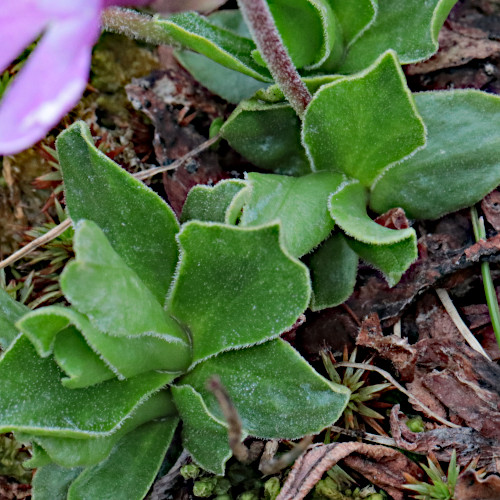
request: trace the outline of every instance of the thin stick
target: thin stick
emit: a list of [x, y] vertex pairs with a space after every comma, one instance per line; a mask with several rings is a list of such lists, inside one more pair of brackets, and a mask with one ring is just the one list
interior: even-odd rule
[[273, 458], [267, 461], [260, 461], [259, 470], [265, 475], [275, 474], [291, 464], [301, 455], [302, 455], [313, 442], [313, 436], [306, 436], [290, 450], [277, 458]]
[[360, 438], [367, 441], [374, 442], [378, 444], [389, 446], [397, 446], [397, 445], [394, 439], [388, 437], [367, 433], [363, 431], [347, 429], [333, 425], [329, 428], [334, 432], [339, 433], [355, 439]]
[[490, 361], [491, 359], [484, 350], [481, 345], [468, 328], [463, 321], [449, 296], [447, 290], [439, 288], [436, 292], [443, 305], [457, 328], [471, 348], [480, 353]]
[[433, 418], [439, 422], [451, 428], [460, 428], [460, 426], [446, 420], [442, 418], [421, 402], [401, 385], [386, 371], [375, 366], [362, 363], [342, 362], [338, 362], [335, 366], [337, 367], [358, 368], [370, 371], [374, 371], [380, 374], [400, 391], [406, 395], [415, 404], [419, 405], [427, 415]]
[[401, 319], [397, 319], [399, 320], [394, 324], [393, 329], [393, 334], [396, 336], [401, 338]]
[[[51, 241], [60, 235], [71, 226], [71, 219], [69, 218], [58, 225], [42, 236], [32, 241], [18, 250], [0, 263], [0, 270], [13, 264], [30, 253], [37, 248]], [[204, 142], [173, 163], [167, 166], [156, 167], [133, 174], [134, 177], [140, 180], [146, 179], [163, 172], [179, 168], [185, 162], [208, 148], [220, 139], [221, 136], [219, 134]]]
[[68, 218], [42, 236], [32, 241], [15, 252], [3, 261], [0, 261], [0, 270], [14, 263], [18, 260], [24, 257], [39, 247], [51, 241], [60, 235], [71, 226], [71, 219]]
[[276, 26], [268, 5], [265, 0], [236, 0], [259, 50], [267, 64], [272, 76], [299, 117], [302, 117], [312, 97], [309, 91], [301, 79], [284, 45]]

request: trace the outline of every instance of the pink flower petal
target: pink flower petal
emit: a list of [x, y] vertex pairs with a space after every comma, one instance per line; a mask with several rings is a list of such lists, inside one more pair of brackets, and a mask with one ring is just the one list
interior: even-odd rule
[[91, 56], [91, 49], [99, 34], [99, 9], [95, 8], [93, 12], [86, 11], [83, 17], [68, 18], [63, 21], [54, 20], [19, 74], [8, 88], [4, 97], [0, 103], [0, 155], [14, 154], [25, 149], [44, 137], [49, 130], [77, 103], [87, 83]]
[[146, 4], [151, 3], [152, 0], [102, 0], [102, 7], [105, 8], [112, 6], [128, 6], [132, 7], [148, 5]]
[[49, 17], [38, 10], [33, 0], [3, 0], [0, 9], [0, 72], [3, 72], [6, 67], [17, 57], [21, 54], [23, 50], [39, 36], [49, 19]]

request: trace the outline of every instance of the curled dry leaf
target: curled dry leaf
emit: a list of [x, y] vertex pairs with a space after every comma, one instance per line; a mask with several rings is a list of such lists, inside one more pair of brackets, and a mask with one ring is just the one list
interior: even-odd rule
[[496, 461], [500, 451], [500, 443], [494, 439], [486, 438], [472, 428], [464, 427], [458, 429], [454, 428], [440, 427], [426, 432], [414, 433], [406, 425], [407, 418], [400, 410], [399, 405], [395, 405], [391, 412], [390, 422], [392, 435], [398, 447], [410, 452], [425, 454], [433, 452], [439, 460], [450, 461], [454, 449], [457, 455], [457, 462], [461, 465], [467, 465], [472, 459], [479, 457], [479, 465], [490, 472], [497, 472], [498, 465]]
[[394, 449], [378, 445], [372, 445], [356, 442], [347, 442], [316, 446], [311, 448], [296, 461], [285, 483], [282, 488], [277, 500], [302, 500], [321, 478], [323, 474], [341, 460], [348, 458], [348, 464], [366, 477], [377, 486], [384, 489], [396, 500], [403, 500], [402, 486], [405, 482], [405, 478], [400, 474], [404, 471], [421, 478], [422, 470], [400, 452]]
[[492, 226], [496, 231], [500, 231], [500, 191], [497, 189], [488, 194], [482, 201], [481, 207], [487, 220]]
[[454, 498], [457, 500], [497, 500], [500, 496], [500, 477], [497, 475], [491, 475], [485, 479], [481, 479], [475, 471], [468, 469], [459, 475], [455, 489], [455, 493]]

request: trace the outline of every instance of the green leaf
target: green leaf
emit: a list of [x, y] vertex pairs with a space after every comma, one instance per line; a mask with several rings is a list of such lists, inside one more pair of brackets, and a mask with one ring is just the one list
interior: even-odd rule
[[284, 44], [295, 66], [299, 68], [316, 68], [322, 65], [329, 59], [338, 60], [342, 52], [342, 33], [336, 17], [327, 0], [268, 0], [269, 7]]
[[279, 225], [254, 228], [243, 228], [212, 223], [193, 222], [185, 224], [179, 236], [182, 252], [176, 280], [169, 298], [169, 312], [178, 320], [189, 327], [193, 346], [193, 363], [225, 350], [243, 347], [275, 337], [294, 324], [297, 318], [305, 309], [309, 301], [310, 291], [308, 270], [303, 264], [287, 255], [279, 244]]
[[201, 395], [188, 385], [183, 386], [177, 385], [172, 387], [172, 393], [183, 423], [182, 432], [183, 447], [192, 455], [194, 461], [206, 470], [216, 475], [224, 475], [225, 465], [227, 461], [232, 455], [228, 440], [227, 424], [222, 420], [217, 419], [209, 412]]
[[303, 124], [303, 142], [313, 165], [313, 170], [326, 170], [344, 173], [361, 181], [364, 185], [369, 186], [382, 170], [392, 163], [400, 160], [425, 144], [425, 127], [418, 113], [394, 52], [388, 51], [363, 73], [335, 81], [320, 88], [313, 98], [306, 111]]
[[320, 172], [297, 178], [269, 174], [249, 173], [247, 177], [250, 187], [250, 198], [244, 209], [241, 221], [241, 226], [252, 227], [277, 221], [281, 221], [281, 240], [283, 245], [290, 254], [296, 257], [300, 257], [310, 251], [322, 241], [327, 238], [334, 226], [328, 210], [328, 203], [329, 195], [337, 190], [344, 178], [344, 175], [328, 172]]
[[[42, 467], [49, 464], [53, 463], [51, 459], [44, 449], [37, 444], [36, 442], [32, 441], [31, 444], [31, 458], [23, 462], [23, 467], [30, 469], [34, 469]], [[27, 443], [32, 440], [32, 438], [21, 433], [16, 433], [16, 437], [23, 438], [23, 441]]]
[[57, 149], [64, 181], [67, 208], [74, 224], [83, 219], [92, 220], [103, 230], [115, 250], [130, 268], [134, 270], [160, 303], [164, 304], [165, 296], [173, 276], [178, 257], [178, 248], [174, 237], [178, 231], [178, 223], [170, 207], [156, 194], [117, 165], [95, 147], [87, 125], [82, 122], [77, 122], [58, 136]]
[[115, 445], [123, 436], [142, 425], [154, 419], [175, 416], [177, 413], [170, 394], [165, 391], [160, 391], [150, 398], [137, 409], [130, 418], [126, 419], [121, 427], [109, 436], [85, 439], [76, 439], [59, 437], [35, 436], [31, 439], [44, 450], [53, 462], [65, 467], [86, 466], [94, 465], [107, 458]]
[[92, 323], [102, 331], [114, 336], [128, 337], [149, 334], [163, 337], [184, 361], [188, 363], [189, 351], [186, 335], [176, 321], [169, 317], [155, 298], [138, 277], [134, 271], [130, 269], [113, 249], [103, 233], [96, 224], [90, 221], [81, 221], [75, 228], [74, 246], [77, 258], [67, 265], [61, 276], [61, 287], [67, 299], [81, 312], [89, 316]]
[[189, 192], [182, 210], [181, 221], [186, 222], [190, 220], [196, 220], [210, 222], [217, 222], [224, 223], [226, 220], [226, 213], [233, 199], [240, 190], [246, 187], [246, 182], [235, 179], [227, 179], [219, 182], [214, 186], [198, 185], [194, 186]]
[[71, 389], [88, 387], [110, 379], [116, 376], [114, 372], [96, 355], [88, 345], [80, 333], [73, 327], [69, 327], [59, 333], [56, 338], [54, 346], [54, 359], [60, 367], [69, 377], [62, 378], [61, 382], [64, 386]]
[[415, 231], [411, 228], [399, 230], [394, 230], [381, 226], [368, 217], [366, 210], [367, 194], [365, 188], [358, 183], [353, 182], [345, 185], [330, 198], [330, 213], [335, 222], [341, 227], [344, 232], [355, 240], [349, 242], [350, 246], [363, 258], [382, 271], [385, 275], [389, 284], [394, 285], [400, 278], [402, 274], [417, 258], [416, 236]]
[[114, 499], [141, 500], [145, 497], [157, 474], [178, 423], [178, 419], [170, 417], [164, 421], [148, 423], [129, 433], [120, 440], [107, 459], [99, 464], [84, 470], [75, 480], [69, 488], [67, 500]]
[[59, 332], [71, 324], [75, 326], [85, 339], [90, 348], [104, 361], [119, 379], [128, 378], [152, 370], [164, 370], [172, 372], [185, 369], [190, 359], [174, 348], [166, 338], [144, 335], [137, 337], [114, 337], [106, 334], [96, 329], [85, 316], [71, 309], [58, 306], [48, 306], [31, 312], [23, 317], [18, 323], [18, 327], [32, 342], [40, 356], [45, 357], [51, 354], [54, 340]]
[[252, 51], [256, 49], [255, 43], [249, 38], [240, 36], [233, 32], [220, 27], [208, 19], [193, 12], [186, 12], [172, 15], [165, 19], [156, 19], [156, 25], [164, 30], [166, 36], [179, 43], [184, 47], [204, 55], [227, 68], [238, 71], [253, 78], [266, 82], [272, 81], [267, 69], [255, 62], [251, 55]]
[[[329, 381], [321, 376], [287, 343], [279, 339], [249, 348], [226, 352], [197, 365], [193, 370], [181, 379], [181, 383], [190, 385], [201, 394], [210, 412], [216, 419], [223, 420], [223, 415], [215, 397], [206, 387], [207, 380], [214, 375], [218, 375], [229, 394], [241, 418], [244, 430], [250, 435], [263, 438], [296, 439], [308, 434], [315, 434], [336, 421], [348, 403], [350, 392], [347, 388]], [[307, 408], [307, 418], [304, 418], [304, 408]]]
[[474, 204], [500, 184], [500, 97], [473, 90], [460, 90], [456, 91], [420, 93], [415, 95], [416, 104], [428, 128], [428, 145], [413, 156], [390, 168], [373, 186], [369, 205], [376, 211], [381, 213], [393, 207], [402, 207], [409, 217], [421, 219], [435, 219], [445, 214]]
[[350, 46], [375, 20], [378, 7], [376, 0], [356, 0], [356, 2], [341, 0], [330, 0], [332, 8], [341, 26], [345, 44]]
[[310, 308], [314, 311], [336, 306], [346, 301], [352, 293], [355, 285], [358, 265], [358, 258], [355, 252], [351, 249], [342, 233], [336, 233], [315, 250], [310, 257], [309, 262], [309, 266], [311, 274], [313, 293]]
[[11, 298], [7, 292], [0, 288], [0, 348], [5, 351], [19, 334], [19, 330], [15, 327], [15, 322], [30, 310], [29, 308]]
[[251, 99], [240, 104], [221, 128], [222, 137], [227, 140], [232, 147], [256, 166], [279, 173], [293, 175], [301, 175], [311, 172], [310, 165], [300, 139], [300, 121], [295, 112], [287, 103], [273, 104], [268, 104], [256, 99]]
[[374, 21], [349, 49], [347, 56], [340, 70], [344, 73], [351, 73], [362, 70], [371, 64], [380, 54], [389, 49], [394, 50], [403, 64], [416, 62], [427, 59], [438, 50], [438, 34], [452, 7], [456, 4], [457, 0], [428, 0], [424, 2], [420, 0], [378, 0], [378, 11]]
[[67, 389], [61, 385], [61, 371], [52, 358], [40, 358], [28, 339], [22, 335], [3, 356], [0, 365], [0, 432], [12, 432], [19, 431], [35, 435], [86, 438], [99, 435], [104, 436], [114, 432], [131, 413], [152, 394], [171, 381], [173, 377], [169, 373], [150, 372], [125, 381], [111, 380], [89, 388], [81, 389]]
[[81, 473], [83, 469], [78, 467], [70, 469], [59, 466], [55, 464], [49, 464], [37, 470], [33, 480], [33, 500], [67, 500], [67, 495], [69, 487], [76, 477]]

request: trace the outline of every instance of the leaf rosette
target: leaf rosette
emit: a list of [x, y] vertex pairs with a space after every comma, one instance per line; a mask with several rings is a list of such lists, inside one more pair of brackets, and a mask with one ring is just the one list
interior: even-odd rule
[[[262, 438], [296, 438], [318, 432], [338, 419], [348, 401], [349, 391], [318, 375], [294, 349], [278, 337], [291, 327], [308, 305], [311, 291], [308, 268], [283, 246], [280, 223], [237, 226], [220, 222], [187, 220], [181, 229], [169, 205], [96, 149], [86, 126], [78, 122], [59, 136], [57, 147], [66, 189], [67, 208], [75, 226], [75, 259], [66, 266], [61, 278], [62, 289], [71, 307], [51, 306], [29, 311], [0, 292], [3, 356], [0, 362], [0, 432], [15, 432], [20, 439], [32, 442], [33, 456], [27, 465], [38, 468], [34, 484], [36, 499], [143, 498], [156, 475], [180, 419], [183, 423], [183, 444], [204, 469], [223, 475], [225, 463], [230, 456], [226, 423], [215, 400], [205, 387], [207, 379], [217, 373], [236, 405], [243, 421], [244, 434]], [[244, 185], [234, 180], [222, 186], [229, 202]], [[304, 404], [308, 409], [307, 419], [303, 413]]]

